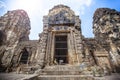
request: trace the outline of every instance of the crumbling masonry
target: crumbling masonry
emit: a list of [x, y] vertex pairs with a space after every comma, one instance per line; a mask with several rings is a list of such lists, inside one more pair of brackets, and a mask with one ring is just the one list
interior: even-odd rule
[[[62, 69], [59, 68], [59, 70], [66, 69], [65, 70], [69, 69], [73, 70], [74, 67], [76, 71], [80, 69], [76, 68], [84, 64], [84, 68], [86, 64], [87, 66], [88, 67], [92, 67], [97, 66], [103, 68], [107, 66], [111, 72], [120, 72], [120, 13], [115, 10], [106, 8], [100, 8], [95, 11], [93, 18], [93, 31], [96, 37], [92, 38], [86, 38], [82, 35], [81, 28], [81, 21], [78, 16], [75, 15], [74, 11], [72, 11], [69, 7], [62, 5], [57, 5], [50, 9], [48, 15], [43, 16], [43, 32], [39, 34], [39, 40], [29, 40], [29, 35], [31, 27], [30, 26], [30, 20], [27, 14], [24, 10], [18, 10], [8, 11], [5, 15], [0, 17], [0, 71], [3, 72], [11, 72], [24, 73], [28, 72], [29, 73], [39, 73], [41, 69], [52, 69], [57, 70], [58, 68], [57, 66], [60, 65]], [[62, 67], [63, 65], [64, 67], [63, 69]]]

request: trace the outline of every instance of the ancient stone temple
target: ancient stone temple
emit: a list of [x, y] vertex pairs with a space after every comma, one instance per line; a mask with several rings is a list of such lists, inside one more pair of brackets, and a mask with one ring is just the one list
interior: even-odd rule
[[111, 66], [115, 68], [116, 70], [116, 71], [120, 72], [120, 68], [119, 70], [120, 66], [120, 12], [117, 12], [116, 10], [105, 8], [99, 8], [101, 9], [97, 9], [94, 15], [93, 20], [93, 31], [95, 35], [95, 38], [100, 45], [109, 53], [111, 64]]
[[[39, 40], [29, 40], [29, 35], [31, 27], [30, 26], [30, 20], [27, 14], [24, 10], [18, 10], [8, 11], [5, 15], [0, 17], [0, 72], [12, 72], [24, 74], [37, 74], [38, 77], [34, 80], [77, 80], [81, 79], [88, 80], [95, 80], [94, 77], [88, 76], [89, 75], [94, 75], [103, 76], [112, 72], [120, 72], [120, 13], [115, 10], [106, 8], [100, 8], [95, 11], [93, 18], [93, 31], [95, 35], [95, 37], [91, 38], [86, 38], [82, 35], [81, 28], [81, 21], [79, 16], [75, 15], [74, 11], [70, 9], [70, 7], [63, 5], [58, 5], [50, 9], [48, 15], [43, 16], [43, 30], [44, 31], [39, 34]], [[85, 76], [80, 76], [83, 75]]]
[[[67, 6], [59, 5], [60, 6], [56, 6], [50, 10], [49, 9], [49, 14], [43, 17], [43, 31], [40, 35], [40, 38], [39, 43], [40, 47], [38, 47], [38, 58], [41, 64], [41, 60], [44, 64], [45, 63], [48, 65], [54, 65], [55, 60], [57, 64], [72, 64], [70, 65], [79, 64], [83, 61], [82, 60], [83, 46], [82, 41], [82, 37], [80, 25], [81, 22], [78, 15], [77, 17], [74, 12], [68, 7]], [[44, 59], [45, 57], [45, 61], [43, 61]], [[42, 54], [39, 54], [40, 53]]]
[[[1, 39], [0, 46], [0, 57], [1, 57], [0, 59], [1, 67], [4, 67], [1, 70], [7, 69], [8, 67], [9, 65], [9, 67], [13, 65], [12, 63], [17, 62], [18, 59], [19, 61], [18, 57], [19, 53], [16, 53], [16, 48], [21, 41], [28, 41], [29, 39], [28, 34], [29, 36], [30, 28], [30, 21], [28, 17], [26, 12], [22, 10], [16, 10], [12, 11], [8, 11], [5, 15], [0, 18], [0, 39], [1, 37], [0, 41]], [[14, 58], [17, 57], [17, 59]], [[17, 50], [19, 51], [18, 48]]]

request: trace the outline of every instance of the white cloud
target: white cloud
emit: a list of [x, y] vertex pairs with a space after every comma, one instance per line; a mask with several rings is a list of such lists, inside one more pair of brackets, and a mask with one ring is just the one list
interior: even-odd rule
[[50, 9], [56, 5], [61, 4], [63, 4], [69, 6], [74, 12], [75, 10], [75, 12], [77, 15], [81, 13], [82, 14], [84, 14], [85, 7], [89, 7], [91, 5], [92, 1], [93, 0], [10, 0], [12, 1], [9, 8], [10, 10], [13, 9], [23, 9], [27, 11], [30, 16], [38, 16], [36, 17], [40, 16], [47, 15], [49, 10]]
[[40, 0], [40, 3], [41, 7], [39, 7], [39, 11], [38, 14], [42, 16], [45, 15], [47, 15], [49, 11], [49, 9], [53, 8], [55, 5], [62, 4], [69, 6], [74, 12], [75, 10], [75, 14], [77, 15], [81, 14], [79, 15], [84, 15], [85, 11], [86, 6], [87, 7], [90, 7], [92, 3], [92, 0]]
[[[41, 18], [39, 18], [40, 22], [39, 20], [40, 24], [40, 25], [38, 29], [40, 29], [39, 32], [39, 34], [42, 30], [43, 25], [42, 24], [42, 20], [43, 16], [48, 14], [49, 10], [50, 9], [54, 7], [55, 5], [62, 4], [69, 6], [74, 12], [75, 10], [75, 14], [77, 15], [82, 14], [80, 15], [84, 15], [84, 13], [85, 7], [89, 7], [91, 5], [92, 1], [93, 0], [40, 0], [39, 4], [40, 2], [39, 6], [40, 4], [40, 7], [38, 7], [38, 11], [36, 11], [36, 16], [39, 15], [37, 16]], [[31, 30], [31, 35], [35, 32]]]
[[83, 7], [80, 7], [80, 14], [83, 15], [84, 15], [84, 13], [85, 7], [81, 6]]
[[2, 8], [6, 8], [6, 6], [4, 2], [2, 1], [0, 1], [0, 10]]
[[86, 5], [87, 6], [89, 7], [91, 5], [92, 1], [93, 0], [85, 0], [86, 2], [85, 1]]
[[38, 38], [38, 33], [39, 33], [41, 32], [43, 27], [42, 22], [42, 20], [43, 16], [48, 14], [49, 10], [50, 9], [54, 7], [55, 5], [62, 4], [69, 6], [74, 12], [75, 10], [75, 14], [79, 15], [79, 14], [83, 15], [84, 13], [85, 7], [89, 7], [91, 5], [92, 1], [93, 0], [11, 0], [8, 7], [10, 9], [8, 10], [21, 9], [25, 9], [23, 10], [27, 11], [28, 14], [31, 20], [31, 31], [30, 38], [32, 39], [36, 39], [37, 36]]
[[2, 1], [0, 1], [0, 16], [1, 16], [7, 12], [7, 8], [6, 4]]
[[85, 6], [89, 7], [91, 5], [92, 1], [93, 0], [40, 0], [40, 3], [44, 4], [41, 6], [43, 6], [41, 10], [42, 10], [46, 11], [47, 9], [47, 11], [55, 5], [60, 4], [64, 4], [70, 7], [72, 8], [70, 9], [72, 9], [76, 12], [80, 10], [81, 12], [81, 8], [83, 12], [84, 9], [80, 7], [87, 7]]

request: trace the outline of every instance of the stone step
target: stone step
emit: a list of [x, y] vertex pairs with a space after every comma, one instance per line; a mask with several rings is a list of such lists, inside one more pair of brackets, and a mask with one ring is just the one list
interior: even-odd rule
[[39, 74], [44, 75], [80, 75], [81, 73], [81, 71], [43, 71]]
[[35, 74], [23, 74], [9, 73], [0, 73], [0, 80], [38, 80], [37, 77], [37, 75]]
[[91, 76], [79, 75], [40, 75], [39, 77], [38, 75], [38, 80], [93, 80], [95, 79]]
[[22, 67], [21, 69], [21, 73], [27, 74], [30, 73], [28, 74], [33, 74], [35, 72], [32, 71], [32, 67]]
[[72, 66], [60, 65], [56, 65], [54, 66], [50, 66], [46, 67], [43, 71], [45, 70], [46, 71], [70, 71], [68, 70], [75, 71], [79, 71], [80, 69], [80, 67], [78, 66]]

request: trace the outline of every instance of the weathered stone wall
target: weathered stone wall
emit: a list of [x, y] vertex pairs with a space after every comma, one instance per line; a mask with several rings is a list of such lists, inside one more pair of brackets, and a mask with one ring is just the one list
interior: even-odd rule
[[69, 64], [81, 63], [82, 59], [82, 54], [83, 50], [82, 41], [81, 26], [80, 27], [81, 22], [78, 15], [77, 17], [74, 12], [68, 7], [63, 5], [56, 5], [58, 6], [54, 6], [50, 11], [49, 9], [49, 14], [43, 17], [43, 31], [40, 35], [39, 43], [38, 46], [37, 53], [38, 57], [37, 55], [38, 63], [41, 66], [48, 64], [46, 65], [53, 65], [54, 60], [54, 56], [55, 50], [54, 52], [55, 45], [54, 47], [55, 41], [55, 36], [58, 35], [65, 35], [67, 36], [68, 50], [68, 59]]
[[107, 8], [99, 8], [101, 9], [97, 9], [94, 14], [93, 21], [93, 31], [95, 35], [96, 39], [100, 40], [103, 39], [106, 41], [110, 39], [120, 39], [120, 12], [118, 12], [115, 10]]
[[37, 48], [36, 56], [37, 64], [39, 67], [37, 68], [44, 68], [42, 67], [46, 65], [45, 57], [46, 53], [45, 55], [46, 51], [47, 42], [48, 32], [47, 31], [43, 31], [40, 35], [40, 38], [38, 43]]
[[[68, 7], [64, 5], [58, 5], [49, 10], [49, 14], [43, 17], [43, 32], [39, 34], [39, 40], [29, 40], [30, 26], [30, 21], [28, 16], [26, 12], [22, 10], [20, 10], [8, 11], [4, 16], [0, 17], [0, 67], [5, 71], [6, 69], [9, 70], [16, 71], [19, 73], [29, 72], [32, 73], [35, 71], [39, 73], [41, 69], [42, 69], [46, 66], [51, 68], [52, 64], [54, 66], [59, 63], [58, 61], [55, 65], [55, 37], [58, 36], [67, 36], [67, 58], [68, 62], [67, 64], [71, 65], [74, 67], [75, 65], [79, 66], [90, 67], [90, 68], [96, 65], [103, 68], [107, 65], [107, 67], [113, 70], [119, 70], [120, 60], [120, 12], [106, 8], [101, 8], [96, 10], [93, 19], [93, 31], [95, 35], [95, 38], [85, 38], [82, 36], [81, 29], [81, 21], [78, 16], [75, 15], [74, 11], [73, 11]], [[27, 53], [26, 63], [22, 62], [21, 63], [22, 55], [23, 54], [24, 54]], [[67, 65], [63, 65], [67, 68], [64, 69], [68, 69]]]
[[38, 41], [36, 40], [31, 40], [27, 41], [23, 41], [19, 42], [16, 48], [15, 49], [13, 58], [12, 63], [18, 65], [19, 65], [19, 63], [21, 56], [23, 53], [22, 53], [25, 48], [28, 52], [29, 54], [28, 58], [29, 57], [28, 61], [27, 62], [29, 65], [34, 64], [35, 64], [35, 60], [36, 62], [35, 58], [36, 52]]
[[119, 60], [120, 62], [120, 48], [119, 50], [120, 46], [120, 12], [117, 11], [112, 9], [106, 8], [100, 8], [96, 10], [94, 14], [93, 21], [93, 31], [95, 35], [95, 39], [106, 49], [107, 48], [103, 45], [107, 44], [109, 47], [109, 49], [107, 49], [111, 58], [112, 58], [111, 60], [114, 66], [116, 67], [120, 67], [119, 64], [120, 66]]
[[5, 15], [0, 17], [0, 35], [1, 35], [0, 39], [2, 42], [0, 47], [1, 51], [0, 49], [1, 53], [0, 51], [1, 59], [1, 65], [5, 67], [7, 67], [11, 65], [11, 61], [12, 61], [15, 49], [17, 46], [17, 45], [20, 41], [24, 41], [29, 40], [29, 37], [28, 37], [30, 30], [30, 22], [29, 18], [27, 14], [24, 10], [14, 10], [12, 11], [8, 11]]
[[93, 38], [85, 38], [83, 39], [84, 49], [84, 61], [83, 61], [84, 63], [87, 59], [88, 65], [90, 62], [90, 66], [92, 66], [96, 65], [101, 67], [104, 68], [104, 67], [107, 63], [107, 68], [108, 66], [111, 70], [111, 66], [110, 57], [108, 51], [100, 44]]

